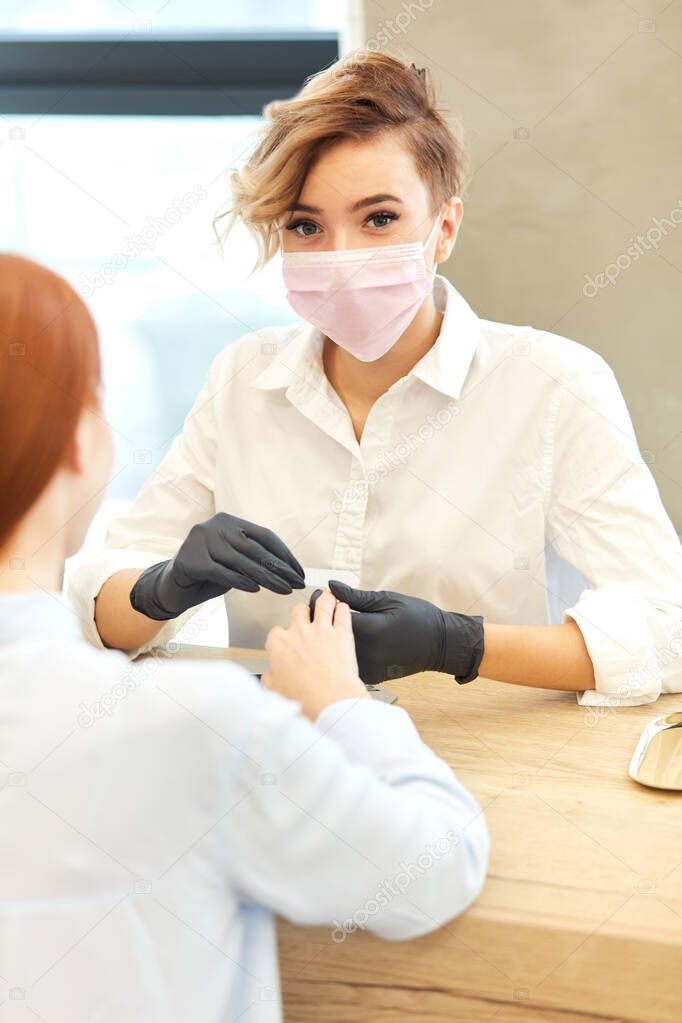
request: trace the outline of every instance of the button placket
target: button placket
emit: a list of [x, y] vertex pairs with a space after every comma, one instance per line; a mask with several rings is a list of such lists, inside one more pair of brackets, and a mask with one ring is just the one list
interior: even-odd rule
[[365, 470], [361, 458], [354, 455], [351, 460], [348, 484], [344, 492], [337, 496], [338, 525], [333, 560], [334, 566], [352, 571], [360, 577], [361, 573], [364, 538], [364, 525], [367, 507], [368, 493]]
[[361, 447], [364, 463], [365, 479], [377, 464], [384, 460], [386, 455], [390, 448], [394, 422], [398, 401], [403, 399], [396, 392], [400, 392], [407, 378], [402, 378], [385, 394], [377, 401], [370, 412], [363, 433]]
[[361, 575], [365, 538], [365, 529], [370, 492], [367, 469], [389, 443], [396, 405], [393, 395], [387, 393], [377, 400], [369, 413], [358, 449], [358, 453], [351, 461], [348, 487], [340, 499], [338, 511], [339, 519], [334, 557], [334, 565], [341, 565]]

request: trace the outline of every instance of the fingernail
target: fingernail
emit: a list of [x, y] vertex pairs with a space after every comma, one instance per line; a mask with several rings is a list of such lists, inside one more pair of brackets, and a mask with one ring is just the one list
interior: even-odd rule
[[285, 570], [293, 579], [300, 580], [305, 578], [304, 572], [300, 572], [300, 573], [290, 566], [285, 566]]

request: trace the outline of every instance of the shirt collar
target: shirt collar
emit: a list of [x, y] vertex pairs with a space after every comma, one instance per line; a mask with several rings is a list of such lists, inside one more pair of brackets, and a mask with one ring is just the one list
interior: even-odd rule
[[24, 592], [0, 592], [0, 646], [5, 646], [28, 639], [37, 640], [47, 639], [63, 640], [84, 639], [76, 613], [67, 605], [60, 591]]
[[[440, 333], [433, 346], [412, 369], [409, 374], [449, 397], [458, 399], [478, 344], [480, 325], [480, 319], [447, 278], [437, 274], [434, 279], [434, 300], [437, 308], [444, 313]], [[323, 376], [321, 334], [315, 326], [300, 320], [270, 363], [251, 383], [253, 387], [265, 390], [284, 388], [297, 381], [313, 382]]]
[[434, 301], [438, 310], [444, 313], [440, 331], [433, 346], [412, 369], [411, 374], [436, 390], [454, 399], [458, 399], [477, 348], [480, 334], [480, 320], [464, 298], [443, 275], [436, 275], [434, 282]]
[[286, 387], [297, 380], [304, 379], [313, 374], [323, 373], [321, 335], [320, 331], [313, 325], [305, 321], [298, 321], [291, 330], [267, 367], [251, 381], [251, 386], [259, 389], [270, 390]]

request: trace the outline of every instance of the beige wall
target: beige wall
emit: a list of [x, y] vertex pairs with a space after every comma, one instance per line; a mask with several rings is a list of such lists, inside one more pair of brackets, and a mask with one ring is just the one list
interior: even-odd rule
[[[682, 217], [682, 0], [405, 0], [351, 0], [351, 20], [345, 48], [370, 44], [432, 69], [441, 105], [462, 119], [472, 149], [476, 171], [465, 200], [464, 226], [453, 257], [441, 268], [482, 317], [514, 323], [529, 323], [581, 341], [602, 354], [615, 371], [629, 407], [643, 454], [651, 466], [667, 509], [679, 532], [682, 526], [682, 223], [664, 224], [658, 241], [655, 218]], [[588, 282], [620, 258], [615, 283], [583, 293]], [[635, 261], [627, 250], [634, 240], [644, 253]]]

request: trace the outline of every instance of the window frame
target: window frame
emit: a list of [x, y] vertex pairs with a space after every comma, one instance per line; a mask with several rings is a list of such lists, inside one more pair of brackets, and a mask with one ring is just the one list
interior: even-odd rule
[[211, 116], [260, 115], [265, 104], [274, 99], [288, 98], [298, 92], [306, 77], [334, 63], [339, 57], [339, 33], [326, 31], [279, 31], [275, 32], [189, 33], [153, 34], [149, 33], [66, 35], [0, 35], [0, 115], [94, 115]]

